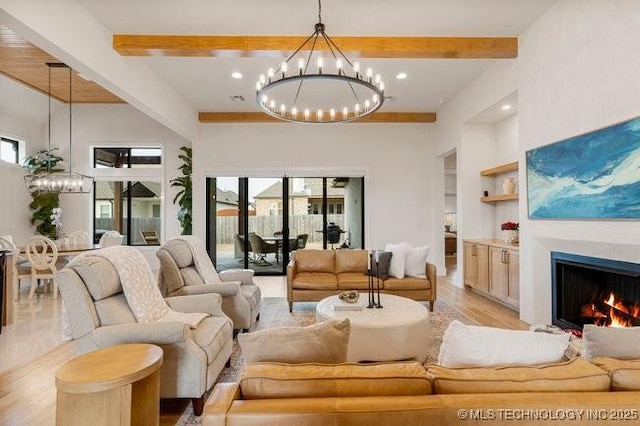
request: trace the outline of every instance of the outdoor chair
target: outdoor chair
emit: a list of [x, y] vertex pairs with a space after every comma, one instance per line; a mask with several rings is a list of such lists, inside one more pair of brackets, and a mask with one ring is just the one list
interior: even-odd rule
[[144, 244], [149, 245], [160, 245], [159, 237], [156, 230], [142, 230], [141, 233]]
[[[235, 251], [239, 254], [240, 258], [237, 263], [244, 263], [244, 256], [243, 256], [245, 249], [245, 239], [243, 235], [237, 234], [235, 236], [235, 246], [236, 244]], [[255, 256], [251, 249], [251, 245], [249, 244], [247, 249], [248, 253], [248, 257], [249, 263], [255, 263]]]
[[306, 246], [309, 236], [308, 234], [299, 234], [296, 239], [297, 244], [296, 245], [296, 249], [304, 249]]
[[249, 234], [249, 239], [251, 246], [252, 250], [256, 257], [255, 263], [262, 265], [272, 265], [266, 259], [267, 254], [273, 253], [276, 257], [276, 261], [278, 262], [278, 247], [277, 243], [269, 243], [263, 240], [263, 238], [256, 234]]

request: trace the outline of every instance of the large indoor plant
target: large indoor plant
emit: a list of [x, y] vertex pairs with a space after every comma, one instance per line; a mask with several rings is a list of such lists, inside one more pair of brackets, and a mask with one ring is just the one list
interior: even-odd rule
[[[60, 207], [59, 194], [56, 192], [34, 192], [32, 195], [32, 201], [29, 206], [32, 211], [31, 223], [36, 227], [36, 231], [40, 234], [52, 238], [56, 238], [58, 230], [53, 222], [51, 218], [54, 209]], [[48, 172], [56, 172], [63, 171], [64, 168], [57, 167], [57, 164], [62, 161], [62, 158], [52, 153], [59, 148], [53, 148], [51, 149], [44, 149], [25, 157], [22, 162], [22, 166], [31, 174], [38, 174]]]
[[180, 149], [183, 153], [179, 154], [179, 158], [184, 162], [178, 169], [183, 175], [170, 180], [171, 187], [183, 188], [174, 196], [173, 203], [179, 205], [178, 219], [182, 228], [182, 235], [191, 235], [192, 231], [192, 180], [191, 176], [192, 172], [192, 149], [183, 145]]

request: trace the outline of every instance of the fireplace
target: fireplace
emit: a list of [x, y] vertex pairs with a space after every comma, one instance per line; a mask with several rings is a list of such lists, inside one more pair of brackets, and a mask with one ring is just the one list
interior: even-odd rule
[[581, 329], [586, 324], [595, 324], [605, 326], [640, 326], [640, 264], [555, 252], [551, 252], [552, 294], [552, 323], [562, 328]]

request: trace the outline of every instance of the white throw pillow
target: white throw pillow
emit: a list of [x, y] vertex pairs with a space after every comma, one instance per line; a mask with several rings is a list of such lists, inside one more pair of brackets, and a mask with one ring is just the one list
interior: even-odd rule
[[619, 328], [615, 327], [600, 327], [592, 324], [584, 325], [583, 332], [583, 340], [584, 352], [583, 356], [588, 360], [598, 357], [625, 358], [640, 358], [640, 327]]
[[490, 367], [509, 364], [514, 365], [528, 365], [561, 361], [569, 342], [570, 333], [556, 335], [529, 331], [509, 330], [496, 328], [465, 325], [454, 319], [445, 332], [438, 359], [438, 364], [445, 367], [479, 366]]
[[385, 251], [393, 253], [392, 254], [389, 271], [389, 276], [401, 279], [405, 277], [405, 259], [407, 250], [411, 248], [411, 246], [405, 242], [397, 244], [387, 244], [385, 247]]
[[418, 247], [411, 248], [406, 252], [405, 263], [405, 275], [409, 277], [425, 277], [425, 267], [426, 261], [429, 251], [429, 246], [424, 246]]

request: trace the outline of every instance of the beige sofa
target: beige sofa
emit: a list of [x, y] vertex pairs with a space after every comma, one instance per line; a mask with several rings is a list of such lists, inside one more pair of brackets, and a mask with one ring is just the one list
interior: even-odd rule
[[204, 408], [203, 426], [314, 425], [357, 426], [387, 425], [402, 426], [487, 424], [496, 425], [531, 424], [639, 424], [640, 360], [621, 361], [608, 358], [597, 358], [591, 363], [581, 358], [566, 362], [526, 367], [477, 368], [449, 368], [433, 365], [426, 368], [415, 362], [403, 362], [337, 365], [258, 363], [248, 365], [237, 383], [218, 383]]
[[[312, 302], [319, 301], [326, 297], [348, 290], [366, 291], [368, 286], [368, 276], [364, 273], [367, 269], [367, 251], [363, 250], [304, 250], [294, 251], [287, 267], [287, 296], [291, 313], [294, 302]], [[392, 294], [420, 301], [429, 301], [432, 312], [436, 296], [436, 266], [427, 262], [425, 266], [425, 277], [405, 277], [401, 279], [390, 277], [381, 282], [381, 292]]]

